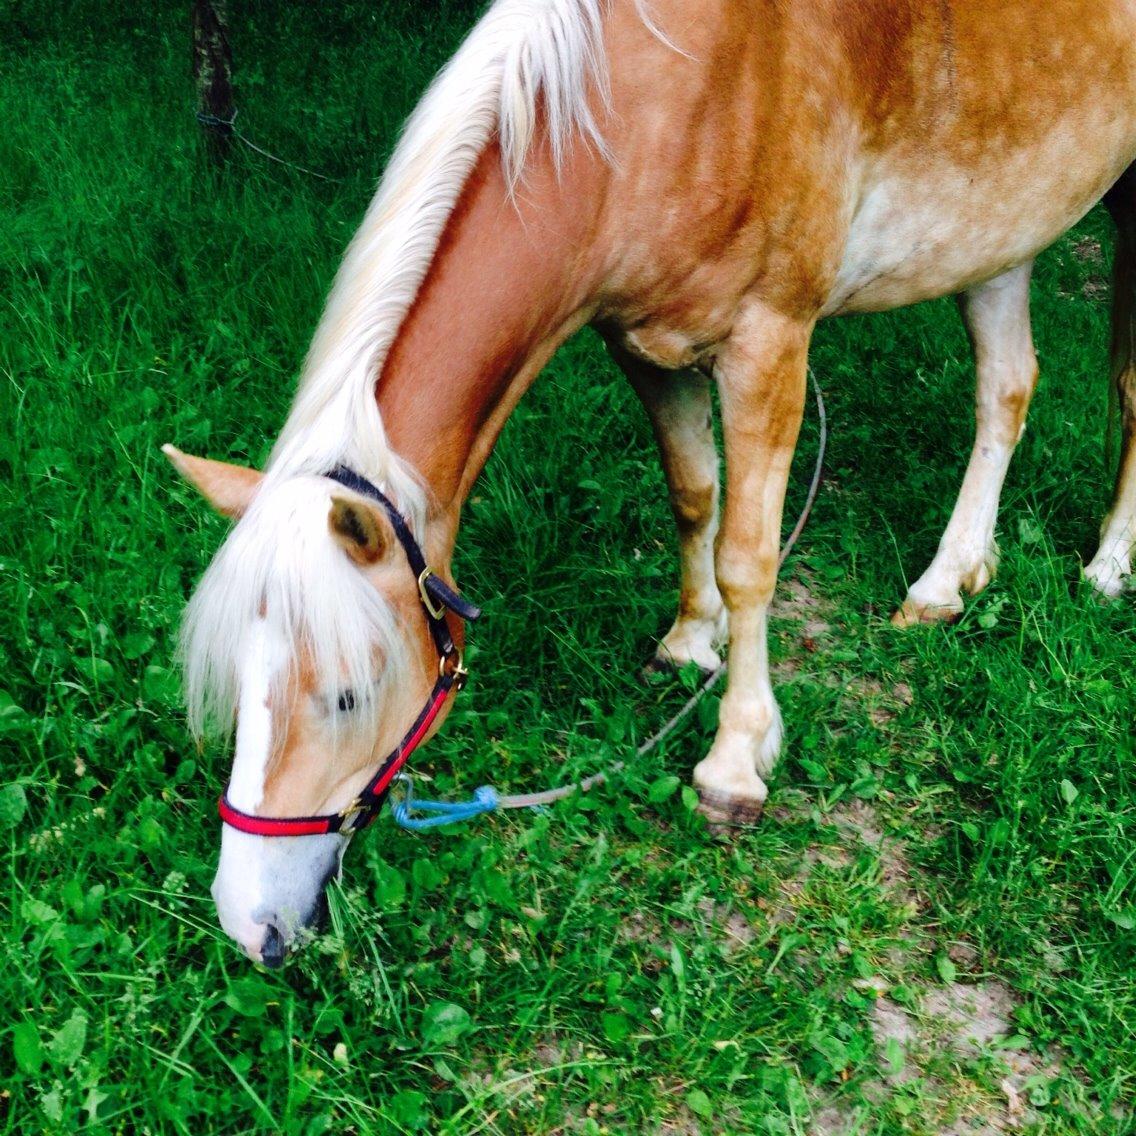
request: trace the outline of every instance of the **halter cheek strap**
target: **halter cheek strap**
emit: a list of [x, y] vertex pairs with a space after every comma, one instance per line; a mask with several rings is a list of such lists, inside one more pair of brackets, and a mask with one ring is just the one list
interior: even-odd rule
[[325, 475], [347, 488], [382, 505], [418, 583], [419, 595], [432, 638], [439, 655], [439, 674], [428, 700], [402, 741], [384, 760], [366, 786], [346, 808], [334, 814], [283, 818], [258, 816], [238, 810], [228, 799], [228, 788], [219, 800], [218, 811], [223, 822], [236, 830], [255, 835], [273, 837], [352, 833], [366, 827], [379, 813], [395, 777], [428, 732], [451, 691], [460, 690], [467, 677], [460, 650], [454, 644], [446, 618], [447, 610], [467, 621], [479, 619], [481, 612], [432, 572], [405, 519], [381, 490], [367, 479], [342, 465]]

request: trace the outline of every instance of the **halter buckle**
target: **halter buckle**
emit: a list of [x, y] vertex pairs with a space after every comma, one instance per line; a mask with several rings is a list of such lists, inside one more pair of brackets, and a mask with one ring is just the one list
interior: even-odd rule
[[432, 619], [441, 621], [444, 617], [446, 608], [443, 604], [434, 602], [427, 589], [426, 583], [429, 578], [434, 575], [433, 570], [427, 565], [419, 575], [417, 583], [421, 602]]
[[354, 832], [357, 826], [356, 818], [366, 809], [365, 803], [357, 796], [353, 801], [337, 814], [343, 822], [337, 831], [342, 834], [350, 834]]
[[468, 679], [469, 673], [464, 664], [462, 651], [455, 646], [451, 652], [439, 659], [439, 673], [441, 677], [452, 677], [454, 689], [459, 692], [465, 685]]

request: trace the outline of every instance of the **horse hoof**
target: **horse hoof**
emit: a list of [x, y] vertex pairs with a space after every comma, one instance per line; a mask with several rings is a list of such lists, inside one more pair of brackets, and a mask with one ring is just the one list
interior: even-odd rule
[[641, 680], [646, 683], [650, 683], [661, 676], [671, 677], [678, 673], [679, 668], [671, 659], [659, 655], [655, 655], [643, 665], [639, 672]]
[[893, 626], [902, 629], [940, 622], [950, 624], [958, 621], [963, 613], [961, 608], [948, 605], [920, 604], [906, 599], [902, 606], [894, 612], [890, 621]]
[[764, 802], [753, 798], [745, 798], [712, 790], [697, 788], [699, 799], [698, 810], [706, 820], [711, 834], [719, 838], [731, 838], [737, 830], [754, 826], [759, 822], [763, 814]]
[[[649, 683], [660, 676], [672, 677], [677, 676], [688, 663], [680, 663], [667, 655], [659, 654], [652, 657], [640, 670], [640, 677], [644, 682]], [[709, 668], [696, 663], [700, 674], [703, 678], [707, 678], [717, 670], [721, 665]]]

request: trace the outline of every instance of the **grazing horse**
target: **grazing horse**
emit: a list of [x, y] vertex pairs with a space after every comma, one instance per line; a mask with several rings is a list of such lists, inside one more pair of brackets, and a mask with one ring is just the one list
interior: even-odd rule
[[[1123, 449], [1114, 503], [1086, 577], [1105, 594], [1117, 594], [1130, 570], [1136, 523], [1136, 368], [1133, 361], [1136, 195], [1136, 9], [1130, 0], [573, 0], [496, 0], [414, 113], [340, 269], [308, 356], [291, 412], [264, 473], [168, 451], [177, 468], [236, 523], [189, 604], [183, 638], [190, 723], [235, 726], [235, 753], [214, 895], [223, 927], [252, 957], [274, 965], [316, 913], [361, 809], [369, 815], [399, 754], [438, 726], [459, 674], [462, 602], [447, 584], [462, 506], [512, 409], [561, 342], [588, 323], [597, 327], [643, 402], [658, 439], [682, 549], [679, 616], [658, 647], [662, 659], [711, 667], [728, 640], [729, 678], [714, 744], [692, 773], [706, 814], [723, 822], [757, 816], [783, 736], [765, 651], [783, 499], [804, 405], [809, 339], [818, 319], [957, 294], [977, 362], [977, 434], [958, 500], [935, 557], [894, 616], [900, 625], [952, 616], [992, 578], [997, 500], [1037, 376], [1027, 301], [1032, 259], [1103, 197], [1120, 226], [1112, 363], [1123, 414]], [[709, 383], [719, 389], [727, 478], [721, 522]]]

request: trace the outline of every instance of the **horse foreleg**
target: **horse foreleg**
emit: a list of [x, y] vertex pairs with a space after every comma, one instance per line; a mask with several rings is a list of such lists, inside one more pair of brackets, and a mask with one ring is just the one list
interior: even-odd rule
[[1136, 167], [1131, 167], [1104, 199], [1117, 225], [1117, 240], [1113, 270], [1112, 339], [1111, 351], [1112, 378], [1120, 405], [1122, 432], [1122, 447], [1113, 503], [1103, 525], [1099, 550], [1085, 570], [1086, 578], [1106, 596], [1118, 596], [1124, 589], [1133, 570], [1133, 554], [1136, 549]]
[[720, 662], [717, 647], [725, 639], [726, 617], [715, 576], [713, 548], [718, 525], [718, 457], [713, 436], [711, 396], [708, 379], [694, 371], [667, 372], [613, 348], [612, 353], [644, 405], [659, 447], [680, 545], [680, 596], [676, 621], [659, 644], [655, 660], [668, 666], [693, 662], [706, 671], [716, 669]]
[[744, 310], [717, 358], [716, 375], [720, 392], [727, 475], [725, 505], [716, 550], [716, 579], [728, 613], [728, 686], [721, 702], [718, 730], [710, 752], [694, 769], [694, 783], [700, 794], [703, 812], [713, 821], [728, 823], [746, 822], [759, 816], [767, 791], [762, 776], [770, 772], [780, 751], [782, 724], [770, 681], [767, 648], [767, 616], [776, 581], [781, 515], [791, 461], [802, 418], [806, 386], [808, 342], [813, 324], [794, 321], [756, 303]]
[[1000, 492], [1015, 448], [1024, 428], [1025, 418], [1038, 374], [1030, 327], [1029, 297], [1031, 261], [969, 290], [960, 299], [960, 308], [974, 349], [977, 377], [975, 442], [957, 502], [931, 565], [910, 589], [903, 605], [892, 618], [898, 626], [956, 617], [963, 609], [962, 593], [976, 594], [992, 580], [997, 564], [995, 528]]

